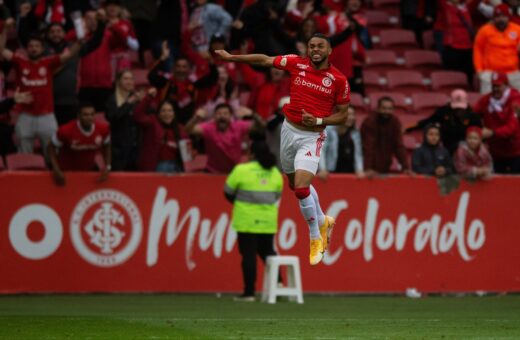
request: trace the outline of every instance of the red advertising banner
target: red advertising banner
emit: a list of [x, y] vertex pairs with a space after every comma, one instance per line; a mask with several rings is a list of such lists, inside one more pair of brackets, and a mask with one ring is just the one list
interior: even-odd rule
[[[48, 173], [5, 173], [0, 173], [0, 293], [35, 292], [236, 292], [242, 289], [240, 262], [230, 216], [231, 206], [223, 197], [224, 176], [203, 175], [167, 176], [155, 174], [112, 174], [108, 182], [98, 185], [96, 174], [79, 173], [67, 175], [67, 186], [55, 187]], [[403, 292], [410, 286], [424, 292], [491, 291], [520, 291], [520, 210], [517, 206], [520, 189], [520, 178], [498, 177], [479, 183], [461, 183], [460, 188], [446, 196], [441, 195], [436, 179], [400, 177], [370, 180], [345, 176], [332, 176], [326, 183], [315, 181], [323, 210], [337, 219], [330, 251], [319, 266], [311, 267], [308, 263], [308, 231], [292, 192], [286, 188], [281, 201], [279, 228], [276, 238], [276, 246], [280, 254], [300, 256], [303, 284], [305, 292]], [[256, 284], [261, 289], [261, 279]]]

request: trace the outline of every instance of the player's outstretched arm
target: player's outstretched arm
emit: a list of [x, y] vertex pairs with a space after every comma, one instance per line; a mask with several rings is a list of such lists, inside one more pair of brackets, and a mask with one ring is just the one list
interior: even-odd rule
[[255, 54], [235, 55], [231, 54], [224, 50], [215, 50], [215, 52], [222, 60], [230, 62], [239, 62], [248, 64], [253, 65], [267, 67], [272, 67], [274, 62], [274, 57], [270, 57], [266, 55], [262, 54]]

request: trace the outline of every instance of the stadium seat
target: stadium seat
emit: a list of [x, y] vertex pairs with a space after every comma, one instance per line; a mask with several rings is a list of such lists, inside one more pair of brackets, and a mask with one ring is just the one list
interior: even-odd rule
[[420, 115], [431, 115], [437, 108], [447, 104], [449, 100], [449, 96], [443, 93], [438, 93], [431, 92], [427, 93], [413, 93], [412, 96], [413, 112]]
[[399, 22], [398, 18], [390, 15], [386, 12], [378, 10], [367, 10], [365, 13], [367, 20], [367, 24], [370, 35], [371, 35], [373, 39], [376, 35], [379, 38], [380, 31], [386, 29], [391, 28], [395, 28], [398, 26]]
[[388, 89], [393, 92], [400, 92], [404, 93], [409, 96], [415, 92], [425, 92], [429, 89], [423, 84], [423, 78], [420, 72], [416, 71], [408, 70], [389, 71], [387, 74], [388, 85]]
[[138, 88], [147, 87], [149, 86], [148, 77], [148, 73], [149, 73], [148, 69], [133, 69], [132, 71], [134, 75], [135, 86]]
[[15, 154], [10, 154], [6, 156], [7, 169], [12, 170], [46, 170], [45, 161], [43, 156], [38, 154], [31, 154], [13, 153]]
[[423, 43], [423, 48], [427, 50], [434, 50], [435, 48], [435, 43], [433, 30], [427, 30], [429, 31], [424, 31], [422, 35]]
[[183, 162], [185, 172], [188, 173], [199, 172], [203, 171], [206, 167], [207, 161], [207, 155], [203, 154], [200, 154], [195, 156], [192, 160]]
[[103, 112], [96, 112], [95, 119], [95, 121], [107, 124], [109, 125], [110, 124], [106, 118], [105, 113]]
[[355, 110], [357, 115], [364, 115], [368, 113], [368, 111], [363, 99], [363, 98], [359, 93], [355, 93], [351, 92], [350, 97], [350, 104]]
[[468, 101], [470, 105], [471, 106], [473, 107], [483, 95], [481, 93], [477, 92], [468, 92]]
[[379, 72], [382, 74], [388, 71], [393, 70], [400, 66], [397, 63], [397, 56], [395, 52], [390, 50], [379, 50], [376, 49], [372, 50], [366, 50], [366, 63], [363, 70], [367, 70]]
[[374, 113], [377, 109], [377, 103], [379, 99], [384, 96], [388, 96], [394, 100], [395, 114], [401, 115], [409, 113], [410, 109], [406, 96], [402, 93], [396, 92], [374, 92], [369, 95], [370, 106], [370, 110]]
[[390, 49], [394, 51], [399, 55], [401, 55], [407, 50], [414, 49], [418, 49], [419, 47], [416, 41], [416, 38], [414, 32], [410, 30], [398, 29], [389, 29], [380, 32], [380, 42], [381, 48], [386, 49]]
[[414, 150], [421, 145], [421, 142], [418, 141], [415, 137], [415, 136], [409, 134], [405, 134], [404, 136], [403, 134], [403, 143], [406, 149], [410, 150]]
[[436, 71], [431, 73], [432, 87], [433, 91], [440, 91], [449, 94], [453, 89], [460, 88], [467, 90], [468, 88], [468, 83], [466, 74], [461, 72], [455, 71]]
[[442, 68], [442, 63], [440, 55], [436, 51], [416, 50], [410, 50], [404, 52], [405, 65], [407, 68], [419, 71], [426, 77], [430, 77], [432, 71], [438, 70]]
[[385, 90], [386, 86], [386, 78], [384, 78], [380, 77], [379, 73], [374, 71], [367, 70], [363, 70], [363, 82], [365, 90], [366, 93], [379, 92]]
[[402, 114], [397, 117], [400, 119], [402, 125], [403, 131], [408, 128], [418, 124], [416, 123], [425, 117], [413, 114]]
[[384, 11], [391, 15], [397, 16], [400, 15], [400, 0], [373, 0], [372, 3], [373, 8], [375, 9]]

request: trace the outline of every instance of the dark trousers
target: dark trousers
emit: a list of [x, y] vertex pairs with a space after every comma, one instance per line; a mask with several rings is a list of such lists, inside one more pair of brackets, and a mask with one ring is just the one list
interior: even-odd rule
[[495, 160], [494, 163], [494, 170], [496, 173], [503, 174], [520, 174], [520, 157], [517, 157], [506, 160]]
[[239, 251], [242, 257], [242, 264], [241, 262], [244, 284], [244, 295], [249, 296], [253, 296], [255, 293], [255, 287], [257, 268], [257, 260], [256, 255], [258, 254], [265, 264], [266, 257], [272, 255], [276, 255], [273, 245], [274, 234], [264, 234], [242, 233], [238, 232], [238, 243]]
[[14, 128], [13, 126], [6, 123], [0, 123], [0, 156], [3, 156], [12, 153], [16, 152], [16, 148], [13, 141], [13, 136]]
[[473, 53], [472, 49], [455, 49], [445, 45], [443, 53], [443, 64], [446, 69], [451, 70], [463, 72], [467, 75], [468, 79], [468, 83], [473, 87], [473, 77], [474, 73], [473, 60]]

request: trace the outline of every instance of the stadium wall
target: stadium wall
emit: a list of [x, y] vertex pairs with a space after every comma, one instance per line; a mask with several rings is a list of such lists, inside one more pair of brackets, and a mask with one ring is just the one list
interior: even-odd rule
[[[167, 176], [155, 174], [112, 174], [108, 182], [99, 185], [93, 173], [69, 173], [66, 187], [56, 187], [48, 173], [6, 172], [0, 174], [0, 293], [87, 292], [239, 292], [242, 287], [239, 255], [235, 244], [236, 235], [230, 227], [231, 205], [223, 199], [224, 176], [196, 175]], [[479, 183], [462, 182], [457, 190], [443, 196], [435, 179], [419, 177], [395, 177], [363, 181], [350, 176], [335, 175], [326, 182], [315, 181], [323, 209], [337, 218], [330, 252], [318, 267], [308, 265], [308, 231], [291, 191], [285, 188], [280, 207], [280, 227], [275, 241], [279, 253], [300, 256], [304, 290], [308, 292], [328, 292], [369, 293], [403, 292], [410, 286], [424, 292], [505, 292], [520, 291], [520, 211], [519, 207], [520, 177], [498, 177]]]

